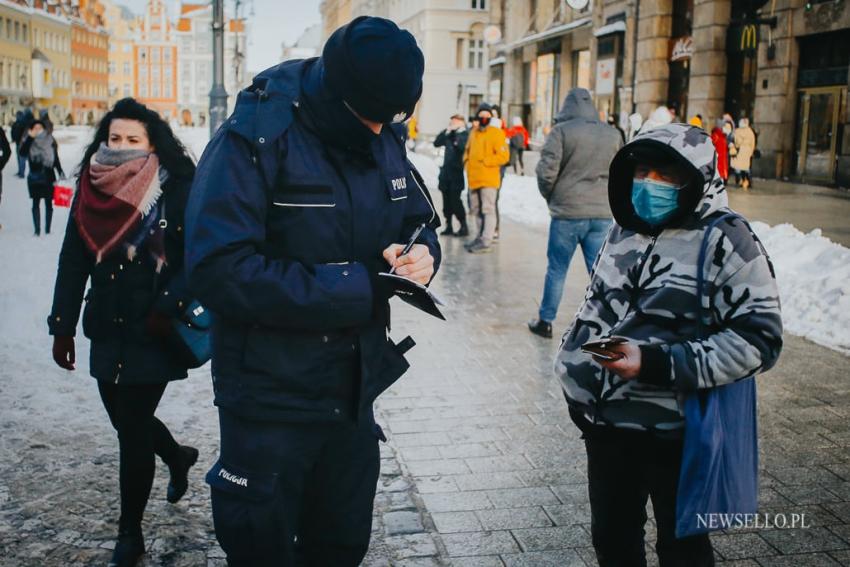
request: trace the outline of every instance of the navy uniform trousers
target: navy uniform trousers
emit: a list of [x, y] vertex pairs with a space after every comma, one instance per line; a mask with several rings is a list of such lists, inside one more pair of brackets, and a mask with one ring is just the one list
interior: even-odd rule
[[[219, 461], [206, 477], [211, 486], [214, 522], [220, 545], [227, 554], [229, 567], [302, 566], [357, 566], [367, 552], [371, 532], [372, 508], [379, 472], [379, 450], [375, 427], [351, 423], [288, 423], [249, 421], [222, 409], [220, 413], [221, 449]], [[250, 472], [235, 463], [252, 463]]]

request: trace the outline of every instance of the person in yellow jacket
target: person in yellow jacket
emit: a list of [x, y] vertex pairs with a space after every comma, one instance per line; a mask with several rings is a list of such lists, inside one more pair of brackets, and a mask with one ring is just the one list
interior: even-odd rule
[[418, 123], [416, 117], [411, 117], [407, 123], [407, 131], [408, 147], [410, 150], [415, 152], [416, 148], [416, 142], [418, 135]]
[[508, 143], [499, 119], [494, 118], [491, 106], [485, 103], [478, 108], [479, 127], [471, 130], [464, 154], [464, 161], [470, 194], [470, 213], [478, 222], [478, 236], [465, 246], [470, 253], [486, 253], [492, 251], [492, 243], [496, 228], [496, 201], [501, 182], [501, 167], [508, 163], [510, 156]]

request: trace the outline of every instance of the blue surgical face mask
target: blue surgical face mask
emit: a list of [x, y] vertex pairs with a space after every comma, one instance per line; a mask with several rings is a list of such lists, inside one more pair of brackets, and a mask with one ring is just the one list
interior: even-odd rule
[[678, 210], [678, 199], [680, 187], [674, 184], [645, 178], [639, 179], [634, 177], [632, 192], [632, 204], [637, 215], [644, 221], [653, 226], [657, 226], [669, 219]]

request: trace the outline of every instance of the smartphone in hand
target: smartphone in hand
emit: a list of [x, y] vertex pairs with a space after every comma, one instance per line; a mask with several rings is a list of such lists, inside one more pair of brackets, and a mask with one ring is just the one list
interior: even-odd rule
[[597, 341], [587, 342], [581, 346], [581, 350], [603, 360], [612, 361], [621, 359], [624, 355], [621, 353], [609, 350], [610, 346], [626, 343], [628, 339], [621, 337], [610, 337]]

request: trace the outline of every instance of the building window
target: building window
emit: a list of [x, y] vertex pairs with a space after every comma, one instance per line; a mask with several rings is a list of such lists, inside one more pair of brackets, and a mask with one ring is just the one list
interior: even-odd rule
[[20, 41], [20, 23], [16, 21], [14, 24], [14, 37], [15, 41]]
[[124, 75], [128, 75], [131, 73], [131, 69], [130, 62], [126, 61], [123, 64], [123, 73]]
[[159, 98], [160, 96], [160, 86], [158, 82], [153, 84], [152, 89], [152, 97], [155, 98]]
[[128, 83], [124, 83], [123, 88], [123, 96], [128, 98], [131, 94], [130, 88], [130, 84]]
[[484, 63], [484, 39], [473, 39], [469, 41], [469, 48], [468, 67], [472, 69], [483, 69]]
[[486, 8], [486, 0], [471, 0], [471, 6], [473, 10], [485, 10]]
[[108, 71], [111, 75], [116, 73], [116, 66], [117, 68], [116, 62], [112, 61], [111, 60], [108, 64]]
[[158, 47], [154, 47], [152, 48], [151, 49], [151, 58], [154, 64], [155, 63], [159, 63], [160, 61], [160, 48]]
[[140, 97], [144, 98], [148, 96], [148, 87], [146, 83], [144, 83], [139, 86], [139, 93]]
[[164, 48], [163, 51], [163, 62], [166, 64], [171, 64], [172, 52], [170, 48]]

